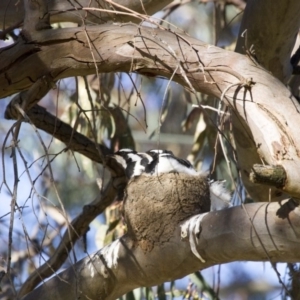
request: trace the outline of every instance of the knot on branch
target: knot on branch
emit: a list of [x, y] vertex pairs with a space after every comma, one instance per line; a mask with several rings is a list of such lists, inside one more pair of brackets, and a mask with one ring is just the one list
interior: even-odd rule
[[210, 211], [209, 184], [205, 175], [193, 176], [181, 173], [180, 174], [168, 173], [155, 176], [150, 176], [144, 175], [131, 179], [127, 186], [124, 207], [125, 220], [128, 228], [128, 233], [144, 251], [151, 251], [154, 246], [158, 246], [170, 240], [174, 233], [179, 223], [194, 215]]
[[254, 164], [249, 176], [250, 180], [254, 183], [259, 183], [261, 184], [273, 186], [277, 188], [282, 189], [285, 185], [287, 177], [285, 170], [282, 166], [279, 165], [273, 166]]

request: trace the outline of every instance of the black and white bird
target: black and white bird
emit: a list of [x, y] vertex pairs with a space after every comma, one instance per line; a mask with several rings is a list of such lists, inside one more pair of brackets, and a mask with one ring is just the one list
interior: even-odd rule
[[[121, 149], [114, 153], [113, 157], [123, 168], [128, 179], [144, 174], [152, 176], [164, 173], [183, 173], [198, 177], [201, 173], [195, 170], [192, 165], [188, 160], [182, 159], [175, 156], [172, 151], [167, 150], [155, 149], [144, 152], [139, 152], [129, 149]], [[230, 193], [224, 188], [224, 181], [209, 181], [211, 207], [211, 211], [223, 209], [231, 206], [230, 202], [231, 198]]]
[[182, 159], [175, 156], [172, 151], [164, 150], [150, 150], [146, 152], [139, 152], [129, 149], [120, 149], [119, 151], [115, 152], [113, 156], [119, 164], [121, 164], [125, 171], [126, 175], [129, 179], [136, 176], [139, 176], [143, 173], [151, 175], [156, 175], [164, 173], [184, 173], [192, 175], [196, 175], [200, 174], [196, 171], [188, 160]]
[[128, 179], [132, 178], [136, 176], [140, 176], [145, 170], [146, 166], [150, 164], [153, 160], [152, 156], [146, 153], [138, 152], [131, 149], [128, 149], [124, 148], [114, 153], [113, 158], [120, 164], [121, 164], [123, 168]]
[[151, 155], [153, 159], [145, 168], [145, 173], [153, 175], [157, 174], [166, 173], [183, 173], [191, 175], [196, 175], [200, 174], [196, 171], [188, 160], [182, 159], [175, 156], [172, 151], [164, 150], [151, 150], [146, 153]]

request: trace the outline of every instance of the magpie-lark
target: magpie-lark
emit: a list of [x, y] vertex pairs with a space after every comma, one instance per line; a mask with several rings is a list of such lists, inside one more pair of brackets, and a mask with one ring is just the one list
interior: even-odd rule
[[[200, 173], [196, 171], [188, 160], [182, 159], [175, 156], [172, 151], [167, 150], [155, 149], [144, 152], [139, 152], [129, 149], [120, 149], [119, 151], [115, 152], [113, 156], [119, 164], [121, 164], [125, 171], [125, 173], [128, 179], [144, 174], [153, 175], [153, 176], [164, 173], [183, 173], [195, 176], [199, 175]], [[224, 181], [209, 181], [211, 207], [211, 211], [223, 209], [231, 206], [230, 201], [231, 197], [229, 192], [224, 187]]]

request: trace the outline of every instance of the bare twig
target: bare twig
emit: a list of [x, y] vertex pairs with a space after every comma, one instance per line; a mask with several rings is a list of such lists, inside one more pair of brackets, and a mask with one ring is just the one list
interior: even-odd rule
[[[95, 143], [88, 138], [76, 131], [73, 133], [73, 128], [53, 115], [46, 111], [46, 109], [38, 105], [36, 105], [26, 112], [26, 113], [31, 122], [38, 128], [48, 133], [53, 136], [67, 145], [67, 150], [69, 149], [73, 151], [78, 152], [84, 155], [92, 160], [97, 162], [102, 163], [102, 161], [100, 157]], [[104, 145], [98, 145], [104, 155], [111, 154], [110, 150]]]
[[69, 252], [76, 241], [80, 237], [86, 232], [89, 225], [93, 219], [105, 210], [107, 206], [111, 204], [114, 199], [116, 195], [116, 189], [112, 180], [110, 182], [102, 193], [97, 196], [94, 201], [89, 204], [84, 206], [81, 214], [76, 217], [69, 226], [71, 232], [66, 231], [59, 245], [49, 260], [40, 267], [33, 273], [30, 276], [23, 285], [19, 292], [19, 298], [25, 295], [31, 291], [44, 279], [50, 276], [58, 270], [67, 257]]

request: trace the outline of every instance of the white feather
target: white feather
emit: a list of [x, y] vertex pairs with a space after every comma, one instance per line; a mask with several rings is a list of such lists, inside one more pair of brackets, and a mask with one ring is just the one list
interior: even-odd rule
[[141, 160], [137, 161], [136, 161], [134, 165], [133, 171], [131, 177], [140, 176], [145, 170], [145, 165], [144, 167], [141, 163]]
[[146, 153], [140, 152], [138, 154], [140, 157], [140, 159], [135, 161], [136, 162], [134, 166], [132, 177], [136, 176], [140, 176], [145, 171], [145, 167], [142, 163], [142, 160], [145, 159], [147, 160], [147, 164], [148, 164], [153, 161], [153, 157]]
[[231, 196], [224, 186], [224, 181], [217, 181], [210, 183], [210, 193], [211, 207], [211, 211], [221, 210], [222, 209], [227, 208], [231, 206], [230, 199], [231, 201]]
[[132, 153], [136, 151], [133, 150], [128, 148], [124, 148], [119, 150], [118, 149], [117, 153]]
[[139, 154], [135, 153], [129, 153], [126, 155], [127, 159], [128, 160], [129, 160], [133, 162], [140, 161], [142, 158]]
[[121, 156], [119, 155], [114, 155], [113, 157], [121, 166], [122, 164], [123, 169], [125, 170], [127, 166], [126, 160]]
[[157, 165], [156, 165], [153, 173], [155, 174], [168, 173], [184, 173], [192, 175], [198, 175], [198, 173], [194, 168], [184, 165], [174, 157], [168, 154], [159, 154], [159, 159]]

